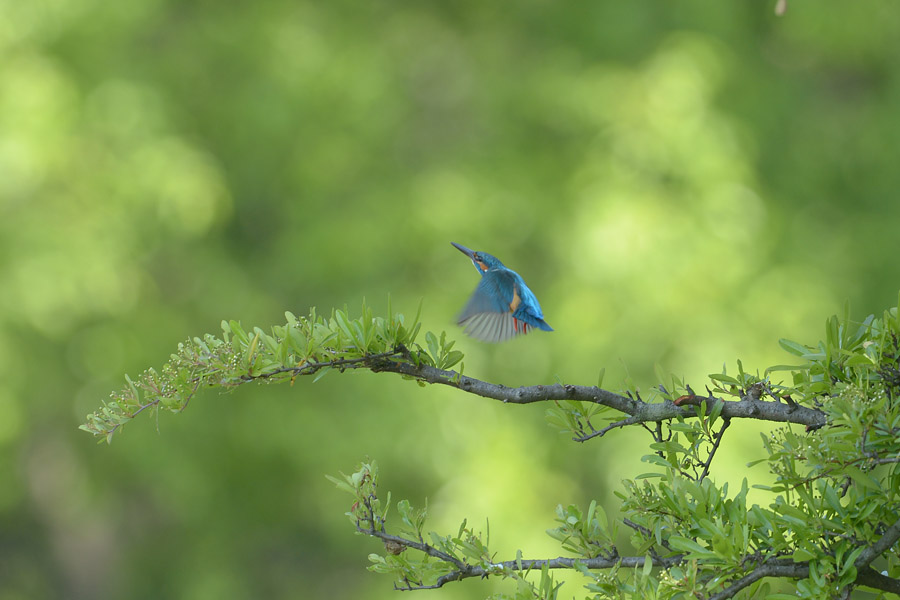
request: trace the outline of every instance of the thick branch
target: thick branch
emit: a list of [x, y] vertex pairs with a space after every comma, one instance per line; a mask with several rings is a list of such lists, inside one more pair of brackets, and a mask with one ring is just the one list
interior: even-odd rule
[[[708, 600], [724, 600], [731, 598], [741, 590], [764, 577], [775, 577], [797, 579], [809, 578], [809, 562], [794, 562], [789, 559], [772, 559], [761, 564], [752, 571], [721, 592], [710, 596]], [[900, 581], [886, 576], [869, 567], [863, 567], [858, 572], [856, 584], [894, 593], [900, 593]], [[875, 548], [874, 546], [867, 549], [863, 554]]]
[[[682, 408], [667, 400], [661, 403], [645, 403], [598, 387], [563, 384], [524, 386], [513, 388], [476, 379], [451, 371], [447, 371], [424, 365], [417, 366], [411, 363], [385, 360], [371, 366], [372, 370], [378, 372], [392, 372], [416, 378], [424, 382], [450, 386], [472, 394], [512, 404], [528, 404], [538, 402], [560, 400], [574, 400], [597, 403], [630, 415], [627, 424], [634, 424], [695, 417], [696, 413], [691, 409]], [[746, 396], [741, 400], [732, 401], [714, 400], [722, 403], [721, 418], [746, 418], [777, 422], [792, 423], [813, 427], [822, 427], [826, 422], [826, 416], [822, 411], [804, 406], [791, 406], [782, 403]]]
[[900, 594], [900, 580], [891, 578], [875, 570], [870, 567], [866, 567], [858, 572], [857, 578], [856, 582], [861, 585], [896, 594]]
[[[118, 394], [103, 409], [91, 414], [81, 428], [95, 435], [103, 435], [109, 441], [117, 429], [146, 409], [164, 407], [169, 410], [182, 411], [200, 387], [209, 386], [229, 387], [255, 381], [311, 375], [329, 367], [340, 370], [357, 369], [396, 373], [425, 382], [450, 386], [472, 394], [514, 404], [526, 404], [545, 401], [572, 400], [596, 403], [624, 413], [627, 417], [579, 441], [601, 436], [612, 429], [629, 425], [651, 423], [697, 416], [693, 410], [667, 400], [661, 403], [644, 403], [639, 395], [635, 398], [594, 387], [563, 384], [527, 386], [512, 388], [468, 377], [456, 372], [417, 363], [416, 355], [400, 343], [383, 352], [330, 360], [306, 360], [295, 366], [276, 365], [269, 361], [256, 370], [256, 353], [251, 356], [245, 372], [232, 364], [238, 359], [228, 343], [216, 339], [215, 355], [212, 359], [207, 348], [201, 353], [191, 346], [172, 358], [160, 374], [152, 370]], [[826, 425], [826, 417], [822, 410], [761, 400], [760, 394], [747, 394], [739, 401], [727, 401], [713, 397], [700, 398], [692, 394], [681, 399], [687, 405], [707, 403], [707, 410], [717, 403], [721, 404], [721, 418], [745, 418], [805, 425], [809, 431]], [[186, 368], [191, 373], [186, 381], [181, 380], [180, 375]], [[249, 345], [256, 347], [259, 333]], [[148, 398], [144, 403], [139, 400], [142, 394]], [[325, 355], [334, 352], [322, 350]]]
[[893, 546], [900, 538], [900, 519], [886, 530], [884, 534], [876, 543], [862, 551], [855, 563], [856, 568], [861, 570], [871, 564], [875, 559]]
[[709, 597], [709, 600], [724, 600], [731, 598], [741, 590], [764, 577], [775, 577], [801, 579], [809, 576], [809, 562], [795, 563], [789, 560], [778, 559], [766, 562], [758, 566], [752, 571], [722, 591]]

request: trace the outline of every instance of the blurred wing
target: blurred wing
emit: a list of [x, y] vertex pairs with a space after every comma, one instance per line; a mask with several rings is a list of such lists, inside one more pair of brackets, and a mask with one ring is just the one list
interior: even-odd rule
[[509, 312], [509, 305], [513, 297], [513, 279], [504, 274], [495, 272], [487, 272], [481, 278], [478, 285], [460, 315], [458, 320], [460, 323], [476, 314], [489, 312], [494, 313], [500, 313]]
[[522, 321], [515, 318], [510, 310], [510, 304], [513, 300], [515, 281], [512, 276], [501, 271], [485, 273], [458, 319], [458, 323], [463, 326], [466, 334], [485, 342], [499, 342], [507, 340], [520, 333], [525, 333], [532, 327]]
[[503, 313], [480, 313], [459, 322], [464, 328], [464, 333], [484, 342], [500, 342], [508, 340], [516, 335], [530, 331], [532, 327], [523, 321], [517, 319], [509, 312]]

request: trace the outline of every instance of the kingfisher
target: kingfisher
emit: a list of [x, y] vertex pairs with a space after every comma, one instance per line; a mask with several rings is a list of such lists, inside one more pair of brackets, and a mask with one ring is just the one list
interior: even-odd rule
[[499, 342], [507, 340], [519, 334], [524, 334], [535, 328], [547, 331], [554, 331], [545, 321], [537, 298], [527, 286], [521, 276], [507, 267], [497, 258], [484, 252], [474, 251], [454, 242], [450, 243], [471, 259], [476, 269], [481, 276], [481, 280], [458, 318], [458, 324], [462, 325], [466, 334], [485, 342]]

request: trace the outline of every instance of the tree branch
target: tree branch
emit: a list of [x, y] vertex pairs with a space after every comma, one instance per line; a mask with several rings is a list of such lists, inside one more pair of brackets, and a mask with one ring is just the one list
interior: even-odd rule
[[[649, 540], [654, 539], [654, 534], [649, 529], [634, 522], [627, 518], [623, 518], [623, 524], [634, 529], [644, 535]], [[661, 545], [667, 550], [671, 551], [670, 545], [667, 539], [663, 538], [661, 540]], [[652, 556], [657, 556], [656, 549], [651, 546], [649, 550]]]
[[775, 559], [761, 564], [752, 571], [739, 579], [730, 586], [717, 594], [710, 596], [708, 600], [725, 600], [731, 598], [741, 590], [759, 580], [766, 577], [775, 577], [801, 579], [809, 576], [809, 562], [795, 563], [788, 559]]
[[870, 565], [876, 558], [889, 549], [900, 539], [900, 518], [890, 526], [876, 543], [861, 552], [854, 564], [859, 571]]
[[[559, 557], [552, 559], [533, 559], [511, 560], [492, 564], [490, 569], [485, 569], [481, 567], [472, 567], [464, 572], [455, 571], [440, 577], [433, 587], [440, 587], [446, 583], [472, 577], [486, 577], [491, 575], [493, 567], [498, 570], [509, 569], [520, 571], [539, 570], [546, 566], [550, 569], [575, 569], [577, 563], [582, 565], [589, 569], [607, 569], [619, 566], [626, 568], [642, 568], [647, 558], [640, 556], [612, 558], [598, 557], [588, 559], [580, 558]], [[668, 568], [680, 563], [683, 557], [679, 555], [670, 557], [651, 559], [654, 567]]]
[[[790, 559], [772, 559], [762, 563], [749, 573], [736, 581], [732, 585], [718, 593], [711, 596], [707, 600], [725, 600], [731, 598], [744, 588], [765, 577], [773, 577], [797, 579], [803, 579], [809, 577], [809, 562], [794, 562]], [[857, 584], [893, 593], [900, 593], [900, 581], [886, 576], [869, 567], [864, 567], [859, 570], [856, 581]], [[874, 546], [867, 549], [864, 553], [875, 548]]]
[[467, 572], [471, 567], [459, 559], [428, 544], [421, 542], [393, 535], [371, 528], [368, 529], [357, 526], [357, 530], [361, 533], [378, 538], [386, 542], [390, 542], [398, 545], [401, 547], [409, 547], [453, 565], [461, 572]]
[[870, 567], [866, 567], [858, 572], [857, 578], [856, 582], [861, 585], [884, 591], [890, 592], [896, 594], [900, 594], [900, 580], [888, 577]]
[[[696, 417], [694, 413], [679, 404], [707, 403], [707, 408], [720, 405], [722, 418], [746, 418], [804, 425], [810, 430], [822, 427], [827, 420], [824, 412], [816, 408], [761, 400], [761, 393], [749, 393], [736, 402], [711, 396], [700, 398], [691, 392], [677, 401], [647, 403], [636, 393], [619, 394], [596, 387], [563, 384], [527, 386], [512, 388], [472, 378], [448, 369], [462, 359], [462, 353], [451, 350], [453, 343], [429, 333], [429, 353], [417, 345], [413, 346], [418, 324], [407, 330], [400, 319], [378, 320], [364, 307], [364, 317], [351, 322], [342, 311], [336, 311], [331, 319], [318, 318], [312, 311], [310, 317], [299, 319], [291, 314], [286, 325], [274, 327], [272, 336], [257, 327], [249, 335], [234, 321], [223, 324], [224, 335], [220, 338], [209, 335], [184, 342], [160, 371], [149, 369], [135, 381], [128, 379], [128, 386], [113, 394], [100, 410], [88, 415], [81, 428], [108, 441], [121, 426], [148, 408], [181, 412], [201, 387], [232, 387], [253, 381], [270, 380], [294, 381], [294, 377], [319, 373], [326, 369], [368, 369], [374, 372], [392, 372], [423, 382], [450, 386], [468, 393], [513, 404], [568, 400], [590, 402], [617, 410], [627, 417], [580, 440], [585, 441], [624, 426]], [[305, 357], [298, 365], [290, 364], [299, 356]], [[749, 391], [763, 390], [757, 383]]]
[[704, 467], [699, 479], [702, 480], [708, 475], [709, 469], [714, 456], [720, 444], [725, 431], [730, 426], [730, 418], [723, 418], [723, 424], [720, 430], [715, 436], [715, 440], [709, 454], [707, 459], [704, 464]]
[[[417, 585], [399, 589], [410, 590], [439, 588], [447, 583], [475, 577], [486, 577], [499, 574], [506, 569], [518, 571], [539, 570], [545, 566], [551, 569], [575, 569], [578, 563], [589, 569], [609, 569], [617, 566], [627, 568], [643, 568], [647, 557], [638, 556], [609, 558], [595, 557], [590, 559], [561, 557], [550, 559], [533, 559], [511, 560], [493, 563], [487, 568], [468, 564], [459, 559], [425, 543], [385, 533], [377, 530], [357, 527], [360, 532], [400, 546], [412, 548], [453, 565], [456, 569], [442, 576], [431, 585]], [[809, 577], [809, 562], [795, 562], [790, 559], [771, 559], [764, 562], [720, 592], [709, 597], [708, 600], [726, 600], [735, 596], [738, 592], [761, 579], [767, 577], [802, 579]], [[894, 593], [900, 593], [900, 580], [887, 577], [862, 563], [869, 562], [886, 550], [900, 537], [900, 520], [886, 532], [879, 542], [864, 551], [855, 563], [859, 569], [856, 584]], [[669, 568], [682, 562], [684, 555], [679, 554], [666, 557], [652, 556], [651, 561], [654, 567]], [[649, 535], [649, 530], [625, 519], [625, 524]]]
[[601, 429], [582, 436], [573, 437], [573, 440], [579, 442], [584, 442], [596, 437], [601, 437], [611, 430], [617, 428], [624, 427], [629, 425], [641, 423], [641, 421], [635, 416], [631, 416], [627, 418], [613, 423]]
[[[513, 388], [476, 379], [451, 371], [447, 371], [426, 365], [416, 365], [403, 361], [384, 360], [370, 366], [372, 371], [398, 373], [429, 383], [450, 386], [472, 394], [511, 404], [523, 404], [559, 400], [574, 400], [595, 403], [612, 408], [630, 416], [626, 423], [612, 425], [617, 426], [695, 417], [694, 411], [677, 406], [669, 400], [661, 403], [646, 403], [597, 387], [566, 384], [538, 385]], [[746, 418], [777, 422], [792, 423], [813, 427], [822, 427], [826, 422], [826, 415], [820, 410], [802, 406], [791, 406], [778, 402], [762, 400], [748, 395], [737, 401], [712, 400], [723, 404], [720, 416], [724, 418]]]
[[[512, 404], [555, 402], [562, 412], [554, 409], [551, 416], [575, 431], [576, 440], [583, 442], [622, 427], [639, 424], [651, 433], [669, 474], [704, 480], [732, 419], [740, 418], [805, 425], [807, 432], [857, 416], [839, 402], [819, 402], [816, 398], [837, 397], [852, 402], [884, 392], [882, 380], [870, 377], [875, 359], [896, 361], [900, 323], [887, 312], [883, 326], [892, 328], [892, 345], [886, 348], [880, 326], [870, 317], [856, 333], [845, 339], [849, 324], [831, 318], [824, 360], [802, 345], [789, 341], [782, 344], [807, 362], [797, 367], [772, 367], [802, 374], [799, 387], [784, 388], [744, 372], [740, 362], [738, 377], [712, 376], [719, 398], [707, 387], [707, 396], [697, 396], [689, 386], [675, 383], [687, 393], [675, 399], [662, 387], [662, 401], [645, 402], [636, 390], [620, 394], [596, 387], [560, 384], [506, 387], [449, 370], [464, 358], [461, 352], [452, 350], [453, 342], [428, 332], [425, 347], [415, 342], [419, 323], [406, 328], [401, 317], [377, 318], [364, 306], [362, 316], [354, 321], [338, 309], [327, 320], [314, 314], [300, 319], [288, 312], [286, 325], [273, 327], [271, 335], [257, 327], [248, 333], [235, 321], [223, 322], [223, 334], [184, 341], [159, 372], [150, 368], [107, 401], [101, 409], [89, 415], [82, 429], [108, 440], [121, 425], [147, 409], [182, 411], [201, 387], [232, 387], [255, 381], [294, 381], [295, 377], [333, 370], [360, 369], [398, 374], [407, 379], [452, 387], [473, 395]], [[810, 578], [814, 561], [796, 562], [790, 556], [790, 539], [774, 545], [762, 536], [756, 552], [742, 557], [723, 572], [703, 563], [715, 545], [704, 546], [700, 538], [650, 541], [649, 556], [620, 557], [601, 521], [588, 517], [576, 534], [585, 549], [599, 544], [613, 551], [590, 558], [521, 559], [495, 563], [481, 537], [462, 527], [458, 538], [437, 536], [430, 546], [421, 535], [425, 512], [403, 518], [419, 538], [408, 539], [385, 532], [386, 510], [375, 495], [374, 462], [343, 481], [332, 480], [357, 497], [352, 511], [358, 532], [381, 539], [388, 554], [397, 555], [409, 548], [441, 561], [421, 570], [408, 561], [385, 558], [377, 569], [398, 574], [399, 589], [439, 588], [449, 581], [488, 576], [518, 577], [517, 572], [535, 569], [604, 569], [648, 567], [667, 568], [688, 562], [701, 565], [704, 586], [716, 575], [724, 588], [708, 600], [724, 600], [766, 577]], [[849, 467], [865, 468], [900, 461], [893, 445], [897, 432], [892, 420], [866, 422], [861, 441], [844, 429], [846, 451], [828, 455], [778, 438], [766, 443], [771, 467], [783, 480], [784, 489], [826, 477], [839, 480]], [[892, 551], [900, 539], [900, 520], [885, 526], [896, 511], [882, 503], [878, 529], [863, 542], [850, 536], [858, 554], [851, 572], [842, 564], [841, 581], [845, 587], [865, 586], [900, 593], [900, 582], [874, 570], [870, 564]], [[632, 509], [682, 520], [694, 515], [690, 508], [656, 495], [647, 485], [627, 498]], [[676, 426], [671, 420], [689, 420], [711, 414], [717, 414], [723, 422], [718, 432], [697, 423]], [[602, 413], [607, 425], [597, 431], [588, 421], [600, 405], [622, 414]], [[683, 429], [693, 441], [691, 450], [672, 440]], [[651, 530], [624, 518], [623, 523], [649, 539]], [[811, 462], [808, 476], [794, 468], [794, 459]], [[791, 464], [782, 468], [771, 461], [776, 452]], [[788, 521], [775, 512], [772, 527], [783, 527]], [[706, 460], [699, 459], [701, 444], [712, 444]], [[800, 404], [781, 391], [794, 391], [806, 400]], [[858, 390], [843, 383], [865, 381], [871, 385]], [[569, 524], [581, 521], [581, 513], [572, 513], [564, 522]], [[843, 498], [852, 482], [848, 478], [839, 488]], [[839, 349], [839, 360], [829, 358], [828, 348]], [[682, 472], [684, 463], [693, 468], [693, 477]], [[888, 399], [900, 385], [888, 384]], [[877, 437], [866, 451], [869, 431]], [[588, 548], [586, 557], [598, 553]], [[861, 455], [848, 453], [861, 448]]]

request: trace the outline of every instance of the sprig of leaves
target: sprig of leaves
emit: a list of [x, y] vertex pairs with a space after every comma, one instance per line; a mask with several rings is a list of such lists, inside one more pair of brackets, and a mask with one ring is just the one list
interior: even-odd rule
[[425, 533], [427, 507], [416, 509], [406, 500], [400, 500], [394, 509], [401, 520], [396, 533], [389, 532], [387, 527], [391, 510], [390, 491], [383, 502], [378, 495], [378, 468], [374, 460], [360, 464], [351, 475], [325, 476], [342, 491], [350, 494], [355, 500], [346, 514], [356, 528], [356, 533], [379, 538], [384, 542], [386, 554], [374, 553], [369, 555], [370, 571], [393, 575], [396, 589], [412, 590], [440, 587], [448, 581], [477, 572], [483, 576], [498, 576], [515, 580], [517, 584], [515, 594], [511, 596], [503, 594], [494, 597], [498, 600], [555, 600], [559, 587], [545, 567], [536, 583], [525, 578], [526, 570], [512, 565], [495, 563], [489, 547], [489, 526], [486, 533], [474, 530], [463, 520], [455, 534]]
[[267, 332], [258, 326], [247, 330], [237, 320], [222, 321], [222, 335], [208, 334], [179, 343], [176, 351], [161, 369], [150, 368], [134, 379], [126, 375], [126, 386], [110, 395], [101, 408], [88, 416], [80, 428], [109, 442], [120, 428], [145, 410], [181, 412], [200, 389], [215, 387], [226, 389], [252, 381], [291, 382], [298, 376], [313, 376], [316, 381], [331, 371], [361, 368], [377, 368], [381, 361], [403, 361], [449, 368], [462, 360], [462, 353], [453, 349], [444, 332], [437, 336], [429, 331], [426, 335], [427, 349], [415, 343], [421, 326], [418, 313], [412, 323], [407, 324], [403, 315], [390, 313], [388, 317], [376, 316], [364, 302], [360, 316], [351, 319], [346, 308], [332, 311], [330, 317], [322, 317], [313, 307], [306, 316], [299, 317], [290, 312], [285, 312], [286, 324], [271, 327]]

